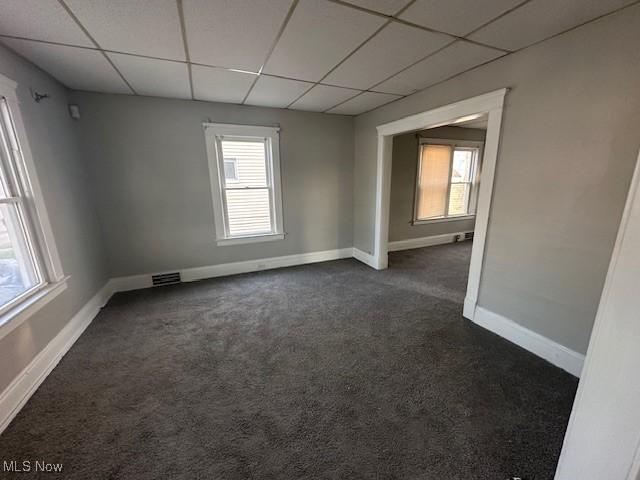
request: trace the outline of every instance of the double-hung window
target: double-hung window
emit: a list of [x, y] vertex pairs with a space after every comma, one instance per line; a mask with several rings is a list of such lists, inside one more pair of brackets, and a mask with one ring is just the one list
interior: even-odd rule
[[0, 75], [0, 337], [4, 336], [45, 303], [63, 290], [66, 285], [46, 214], [26, 139], [15, 91], [16, 84]]
[[478, 190], [478, 175], [482, 144], [478, 142], [423, 139], [420, 144], [415, 198], [414, 223], [418, 223], [467, 217], [474, 215]]
[[279, 128], [268, 127], [222, 124], [204, 124], [212, 186], [217, 245], [228, 245], [284, 239], [282, 211], [279, 151]]

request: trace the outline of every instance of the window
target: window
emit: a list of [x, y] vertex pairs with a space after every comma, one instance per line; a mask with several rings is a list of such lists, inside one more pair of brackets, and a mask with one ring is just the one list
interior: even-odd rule
[[17, 326], [33, 312], [66, 287], [45, 211], [31, 159], [15, 94], [15, 83], [0, 75], [0, 338]]
[[414, 223], [469, 216], [475, 214], [475, 203], [477, 195], [477, 173], [479, 169], [480, 154], [482, 145], [476, 142], [459, 142], [434, 140], [424, 140], [420, 147], [416, 188], [416, 202], [414, 212]]
[[214, 199], [214, 218], [218, 245], [226, 245], [282, 239], [283, 235], [279, 158], [279, 128], [221, 124], [205, 124], [207, 146]]

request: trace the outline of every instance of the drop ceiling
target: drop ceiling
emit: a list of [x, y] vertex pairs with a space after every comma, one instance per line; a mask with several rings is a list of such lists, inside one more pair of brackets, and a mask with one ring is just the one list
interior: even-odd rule
[[234, 103], [350, 115], [358, 115], [546, 39], [631, 4], [638, 0], [223, 0], [0, 0], [0, 42], [45, 70], [71, 89], [101, 92]]

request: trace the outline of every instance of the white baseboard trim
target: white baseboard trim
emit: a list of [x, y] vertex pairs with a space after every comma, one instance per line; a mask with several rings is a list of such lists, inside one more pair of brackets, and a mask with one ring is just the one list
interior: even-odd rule
[[352, 256], [352, 248], [339, 249], [298, 254], [244, 261], [208, 266], [185, 269], [181, 271], [182, 280], [187, 282], [210, 278], [272, 269], [348, 258]]
[[450, 243], [455, 241], [456, 236], [461, 235], [465, 235], [466, 233], [470, 233], [473, 231], [464, 231], [462, 232], [457, 232], [449, 234], [436, 235], [425, 237], [415, 238], [390, 242], [388, 245], [388, 251], [397, 251], [418, 248]]
[[89, 325], [99, 311], [107, 302], [113, 293], [111, 282], [107, 282], [72, 318], [54, 338], [34, 358], [0, 395], [0, 434], [1, 434], [61, 359]]
[[550, 339], [528, 329], [503, 316], [477, 306], [472, 320], [477, 324], [491, 331], [557, 366], [579, 378], [584, 364], [585, 356], [566, 347]]
[[[101, 309], [116, 292], [152, 287], [151, 273], [124, 277], [112, 278], [85, 304], [49, 343], [11, 383], [0, 395], [0, 435], [66, 353], [89, 325]], [[192, 281], [208, 278], [320, 262], [353, 257], [353, 248], [346, 248], [237, 262], [201, 267], [184, 269], [180, 271], [183, 281]]]
[[136, 275], [120, 277], [115, 277], [109, 280], [109, 283], [114, 292], [114, 293], [147, 288], [152, 287], [152, 274], [142, 274], [140, 275]]
[[[287, 267], [353, 257], [352, 247], [339, 249], [313, 252], [283, 256], [227, 263], [215, 265], [183, 269], [179, 269], [183, 283], [210, 278]], [[146, 274], [113, 278], [111, 281], [114, 291], [118, 292], [152, 287], [152, 276], [157, 273]]]
[[[12, 382], [0, 395], [0, 432], [1, 434], [49, 374], [84, 331], [115, 292], [151, 287], [151, 274], [113, 278], [90, 299], [73, 317], [67, 324]], [[475, 305], [471, 299], [465, 299], [465, 316], [481, 326], [543, 358], [574, 375], [579, 377], [584, 363], [584, 355], [577, 353], [502, 316]], [[182, 281], [193, 281], [201, 279], [320, 262], [352, 257], [376, 269], [375, 257], [355, 247], [331, 250], [237, 262], [181, 270]]]
[[378, 269], [377, 263], [373, 255], [370, 254], [354, 247], [352, 250], [352, 256], [356, 259], [375, 269]]
[[464, 317], [472, 321], [474, 320], [474, 318], [476, 307], [476, 300], [467, 296], [466, 296], [464, 300], [463, 309], [463, 317]]

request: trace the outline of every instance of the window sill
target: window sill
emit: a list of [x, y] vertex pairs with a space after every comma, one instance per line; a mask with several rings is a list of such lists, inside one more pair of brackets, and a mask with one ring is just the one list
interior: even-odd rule
[[0, 340], [22, 324], [48, 303], [64, 291], [67, 287], [68, 276], [57, 282], [47, 284], [10, 310], [0, 315]]
[[240, 237], [234, 237], [222, 239], [217, 239], [216, 242], [218, 246], [227, 246], [243, 244], [256, 243], [266, 242], [271, 241], [283, 240], [286, 234], [268, 234], [266, 235], [259, 235]]
[[456, 221], [469, 220], [475, 219], [475, 215], [460, 215], [462, 216], [442, 217], [425, 220], [416, 220], [412, 221], [412, 225], [419, 225], [439, 223], [446, 222]]

